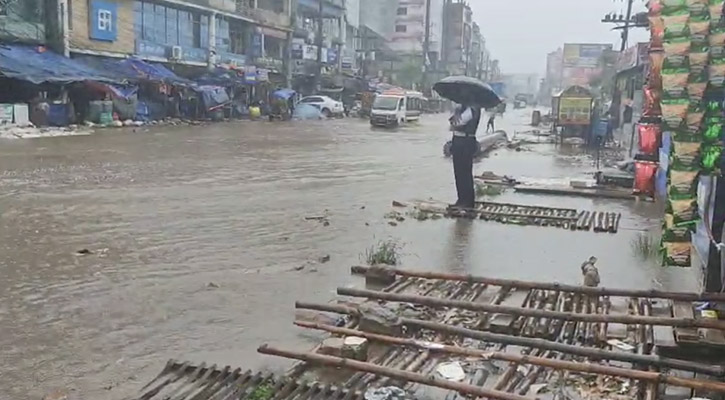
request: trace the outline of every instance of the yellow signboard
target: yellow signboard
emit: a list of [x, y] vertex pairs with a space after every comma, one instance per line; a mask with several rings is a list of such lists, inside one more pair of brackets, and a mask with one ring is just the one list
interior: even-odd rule
[[590, 123], [592, 98], [560, 98], [558, 119], [560, 125], [586, 125]]

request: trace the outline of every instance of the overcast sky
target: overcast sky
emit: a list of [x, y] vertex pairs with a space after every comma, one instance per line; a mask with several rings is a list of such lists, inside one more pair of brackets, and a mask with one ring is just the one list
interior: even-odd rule
[[[545, 70], [546, 54], [557, 49], [565, 43], [612, 43], [618, 51], [620, 44], [619, 31], [611, 31], [613, 25], [600, 22], [604, 15], [613, 11], [625, 13], [626, 9], [626, 0], [469, 0], [475, 21], [479, 24], [486, 39], [486, 45], [494, 58], [500, 60], [502, 73], [535, 73], [542, 74]], [[645, 29], [638, 28], [630, 36], [629, 44], [647, 40], [649, 34]], [[633, 12], [645, 11], [644, 0], [635, 0]]]

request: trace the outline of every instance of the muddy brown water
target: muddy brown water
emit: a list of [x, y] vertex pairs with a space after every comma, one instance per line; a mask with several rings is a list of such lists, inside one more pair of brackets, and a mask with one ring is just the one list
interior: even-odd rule
[[[447, 137], [445, 115], [425, 116], [420, 125], [394, 131], [372, 130], [364, 120], [343, 120], [287, 123], [246, 122], [197, 127], [164, 127], [131, 131], [104, 131], [92, 136], [0, 141], [0, 372], [1, 398], [36, 399], [57, 388], [94, 398], [120, 399], [133, 394], [171, 358], [252, 368], [284, 368], [288, 363], [256, 355], [256, 346], [265, 342], [308, 349], [319, 336], [292, 327], [294, 300], [328, 301], [337, 286], [362, 284], [348, 272], [368, 246], [381, 239], [396, 238], [405, 244], [403, 266], [524, 279], [543, 279], [579, 283], [579, 263], [591, 255], [598, 255], [603, 285], [633, 288], [652, 287], [691, 289], [694, 281], [688, 274], [659, 268], [652, 262], [640, 262], [629, 247], [638, 230], [659, 224], [653, 205], [566, 197], [546, 197], [506, 193], [497, 200], [623, 212], [622, 231], [616, 235], [564, 231], [551, 228], [510, 226], [480, 221], [407, 221], [394, 228], [383, 219], [393, 200], [427, 199], [454, 200], [451, 163], [441, 155]], [[592, 160], [575, 150], [535, 144], [530, 151], [495, 150], [475, 170], [538, 178], [584, 176], [593, 171]], [[526, 129], [531, 110], [516, 110], [497, 122], [510, 133]], [[330, 226], [304, 217], [328, 215]], [[331, 262], [317, 265], [313, 261], [330, 254]], [[76, 255], [83, 248], [93, 254]]]

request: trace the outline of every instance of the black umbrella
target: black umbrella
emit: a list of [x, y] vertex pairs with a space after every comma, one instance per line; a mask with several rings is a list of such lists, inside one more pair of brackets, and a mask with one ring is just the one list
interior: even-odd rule
[[443, 97], [457, 103], [461, 104], [466, 103], [471, 101], [482, 108], [491, 108], [496, 106], [502, 101], [499, 97], [489, 85], [475, 78], [464, 76], [450, 76], [436, 83], [432, 88]]

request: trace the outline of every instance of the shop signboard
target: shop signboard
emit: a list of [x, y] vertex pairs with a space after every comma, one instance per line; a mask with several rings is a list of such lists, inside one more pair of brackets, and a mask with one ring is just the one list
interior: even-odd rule
[[117, 40], [118, 32], [117, 24], [118, 12], [118, 4], [110, 1], [90, 0], [90, 27], [89, 38], [95, 40], [112, 42]]
[[166, 46], [148, 41], [140, 40], [136, 40], [136, 47], [135, 51], [137, 55], [151, 57], [166, 58], [168, 53], [167, 52], [167, 48]]
[[262, 68], [279, 71], [283, 70], [284, 66], [283, 60], [273, 58], [269, 57], [263, 57], [255, 59], [255, 65], [260, 68]]
[[244, 69], [244, 75], [245, 83], [248, 84], [253, 84], [257, 83], [257, 70], [256, 66], [246, 66]]
[[224, 52], [220, 52], [218, 55], [219, 63], [226, 65], [234, 65], [240, 67], [246, 65], [246, 56], [241, 54], [237, 54]]
[[258, 82], [265, 82], [269, 81], [269, 70], [264, 68], [258, 68], [256, 72], [256, 77]]
[[[206, 49], [183, 47], [182, 50], [182, 61], [190, 61], [202, 63], [206, 63], [208, 59], [208, 52]], [[171, 51], [169, 47], [169, 52]]]
[[254, 57], [261, 57], [263, 54], [263, 37], [261, 33], [256, 33], [256, 31], [253, 35], [252, 40], [252, 53]]
[[348, 70], [353, 68], [353, 58], [351, 57], [343, 57], [341, 63], [341, 67], [344, 69], [348, 69]]
[[612, 51], [612, 44], [565, 44], [563, 52], [563, 66], [571, 68], [595, 68], [599, 63], [601, 55], [606, 51]]

